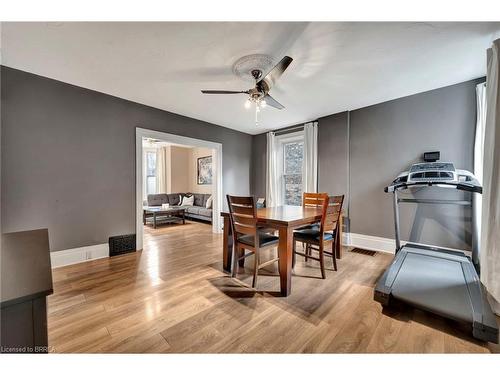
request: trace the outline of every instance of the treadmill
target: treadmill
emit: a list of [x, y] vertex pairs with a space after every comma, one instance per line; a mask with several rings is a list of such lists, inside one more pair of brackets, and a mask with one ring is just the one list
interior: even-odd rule
[[499, 333], [496, 319], [487, 300], [486, 293], [479, 279], [479, 247], [476, 241], [473, 245], [472, 258], [460, 251], [408, 242], [402, 246], [400, 240], [399, 205], [403, 203], [472, 205], [472, 200], [428, 199], [398, 197], [398, 192], [408, 189], [423, 188], [430, 186], [455, 189], [471, 192], [470, 196], [482, 193], [482, 188], [472, 173], [464, 170], [455, 169], [452, 163], [439, 162], [439, 152], [424, 153], [424, 162], [412, 165], [409, 171], [401, 173], [391, 184], [385, 188], [385, 192], [393, 194], [396, 253], [392, 263], [377, 282], [374, 293], [374, 299], [387, 307], [393, 299], [456, 321], [470, 323], [473, 336], [478, 340], [499, 343]]

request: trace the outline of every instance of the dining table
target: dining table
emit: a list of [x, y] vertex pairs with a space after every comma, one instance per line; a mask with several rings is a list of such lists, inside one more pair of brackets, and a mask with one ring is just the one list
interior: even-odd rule
[[[293, 231], [302, 227], [319, 222], [322, 216], [322, 208], [284, 205], [281, 206], [261, 208], [257, 209], [257, 224], [259, 227], [272, 229], [278, 231], [279, 240], [278, 246], [280, 285], [280, 291], [282, 296], [288, 296], [291, 292], [293, 240]], [[223, 219], [223, 269], [227, 272], [231, 272], [233, 249], [233, 243], [231, 226], [230, 221], [230, 213], [222, 211], [221, 215]], [[342, 214], [338, 226], [340, 230], [336, 230], [336, 248], [335, 250], [337, 258], [341, 258], [342, 254], [341, 240], [342, 236]], [[244, 266], [244, 258], [239, 261], [240, 266]]]

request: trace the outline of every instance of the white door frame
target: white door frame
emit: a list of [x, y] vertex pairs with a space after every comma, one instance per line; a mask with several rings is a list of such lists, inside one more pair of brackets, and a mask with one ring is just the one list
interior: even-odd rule
[[221, 233], [222, 229], [222, 222], [220, 214], [223, 206], [222, 171], [222, 144], [214, 142], [162, 132], [137, 127], [136, 130], [136, 247], [138, 250], [143, 248], [143, 186], [142, 176], [143, 172], [142, 153], [142, 141], [143, 137], [157, 139], [162, 141], [171, 143], [212, 149], [212, 153], [215, 158], [212, 162], [214, 182], [212, 185], [212, 195], [217, 198], [213, 200], [212, 224], [212, 229], [214, 233]]

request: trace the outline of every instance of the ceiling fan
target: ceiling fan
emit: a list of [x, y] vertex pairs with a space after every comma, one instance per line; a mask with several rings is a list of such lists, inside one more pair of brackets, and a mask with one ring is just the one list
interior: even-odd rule
[[283, 109], [285, 107], [268, 94], [269, 92], [293, 60], [290, 56], [286, 56], [263, 77], [262, 78], [263, 73], [261, 69], [252, 69], [250, 72], [256, 82], [255, 87], [245, 91], [212, 90], [200, 90], [204, 94], [246, 94], [250, 96], [245, 104], [246, 109], [250, 107], [253, 102], [256, 106], [256, 123], [258, 123], [257, 116], [260, 111], [260, 108], [264, 108], [268, 105], [277, 109]]

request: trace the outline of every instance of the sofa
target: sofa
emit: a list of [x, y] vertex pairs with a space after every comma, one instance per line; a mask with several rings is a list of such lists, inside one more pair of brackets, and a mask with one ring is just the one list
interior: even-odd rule
[[[167, 203], [171, 206], [181, 207], [185, 209], [185, 216], [186, 218], [202, 220], [203, 221], [212, 222], [212, 208], [206, 208], [206, 203], [211, 194], [187, 193], [173, 193], [169, 194], [150, 194], [147, 198], [147, 206], [160, 206]], [[190, 196], [194, 196], [194, 206], [179, 206], [181, 199], [185, 196]]]

